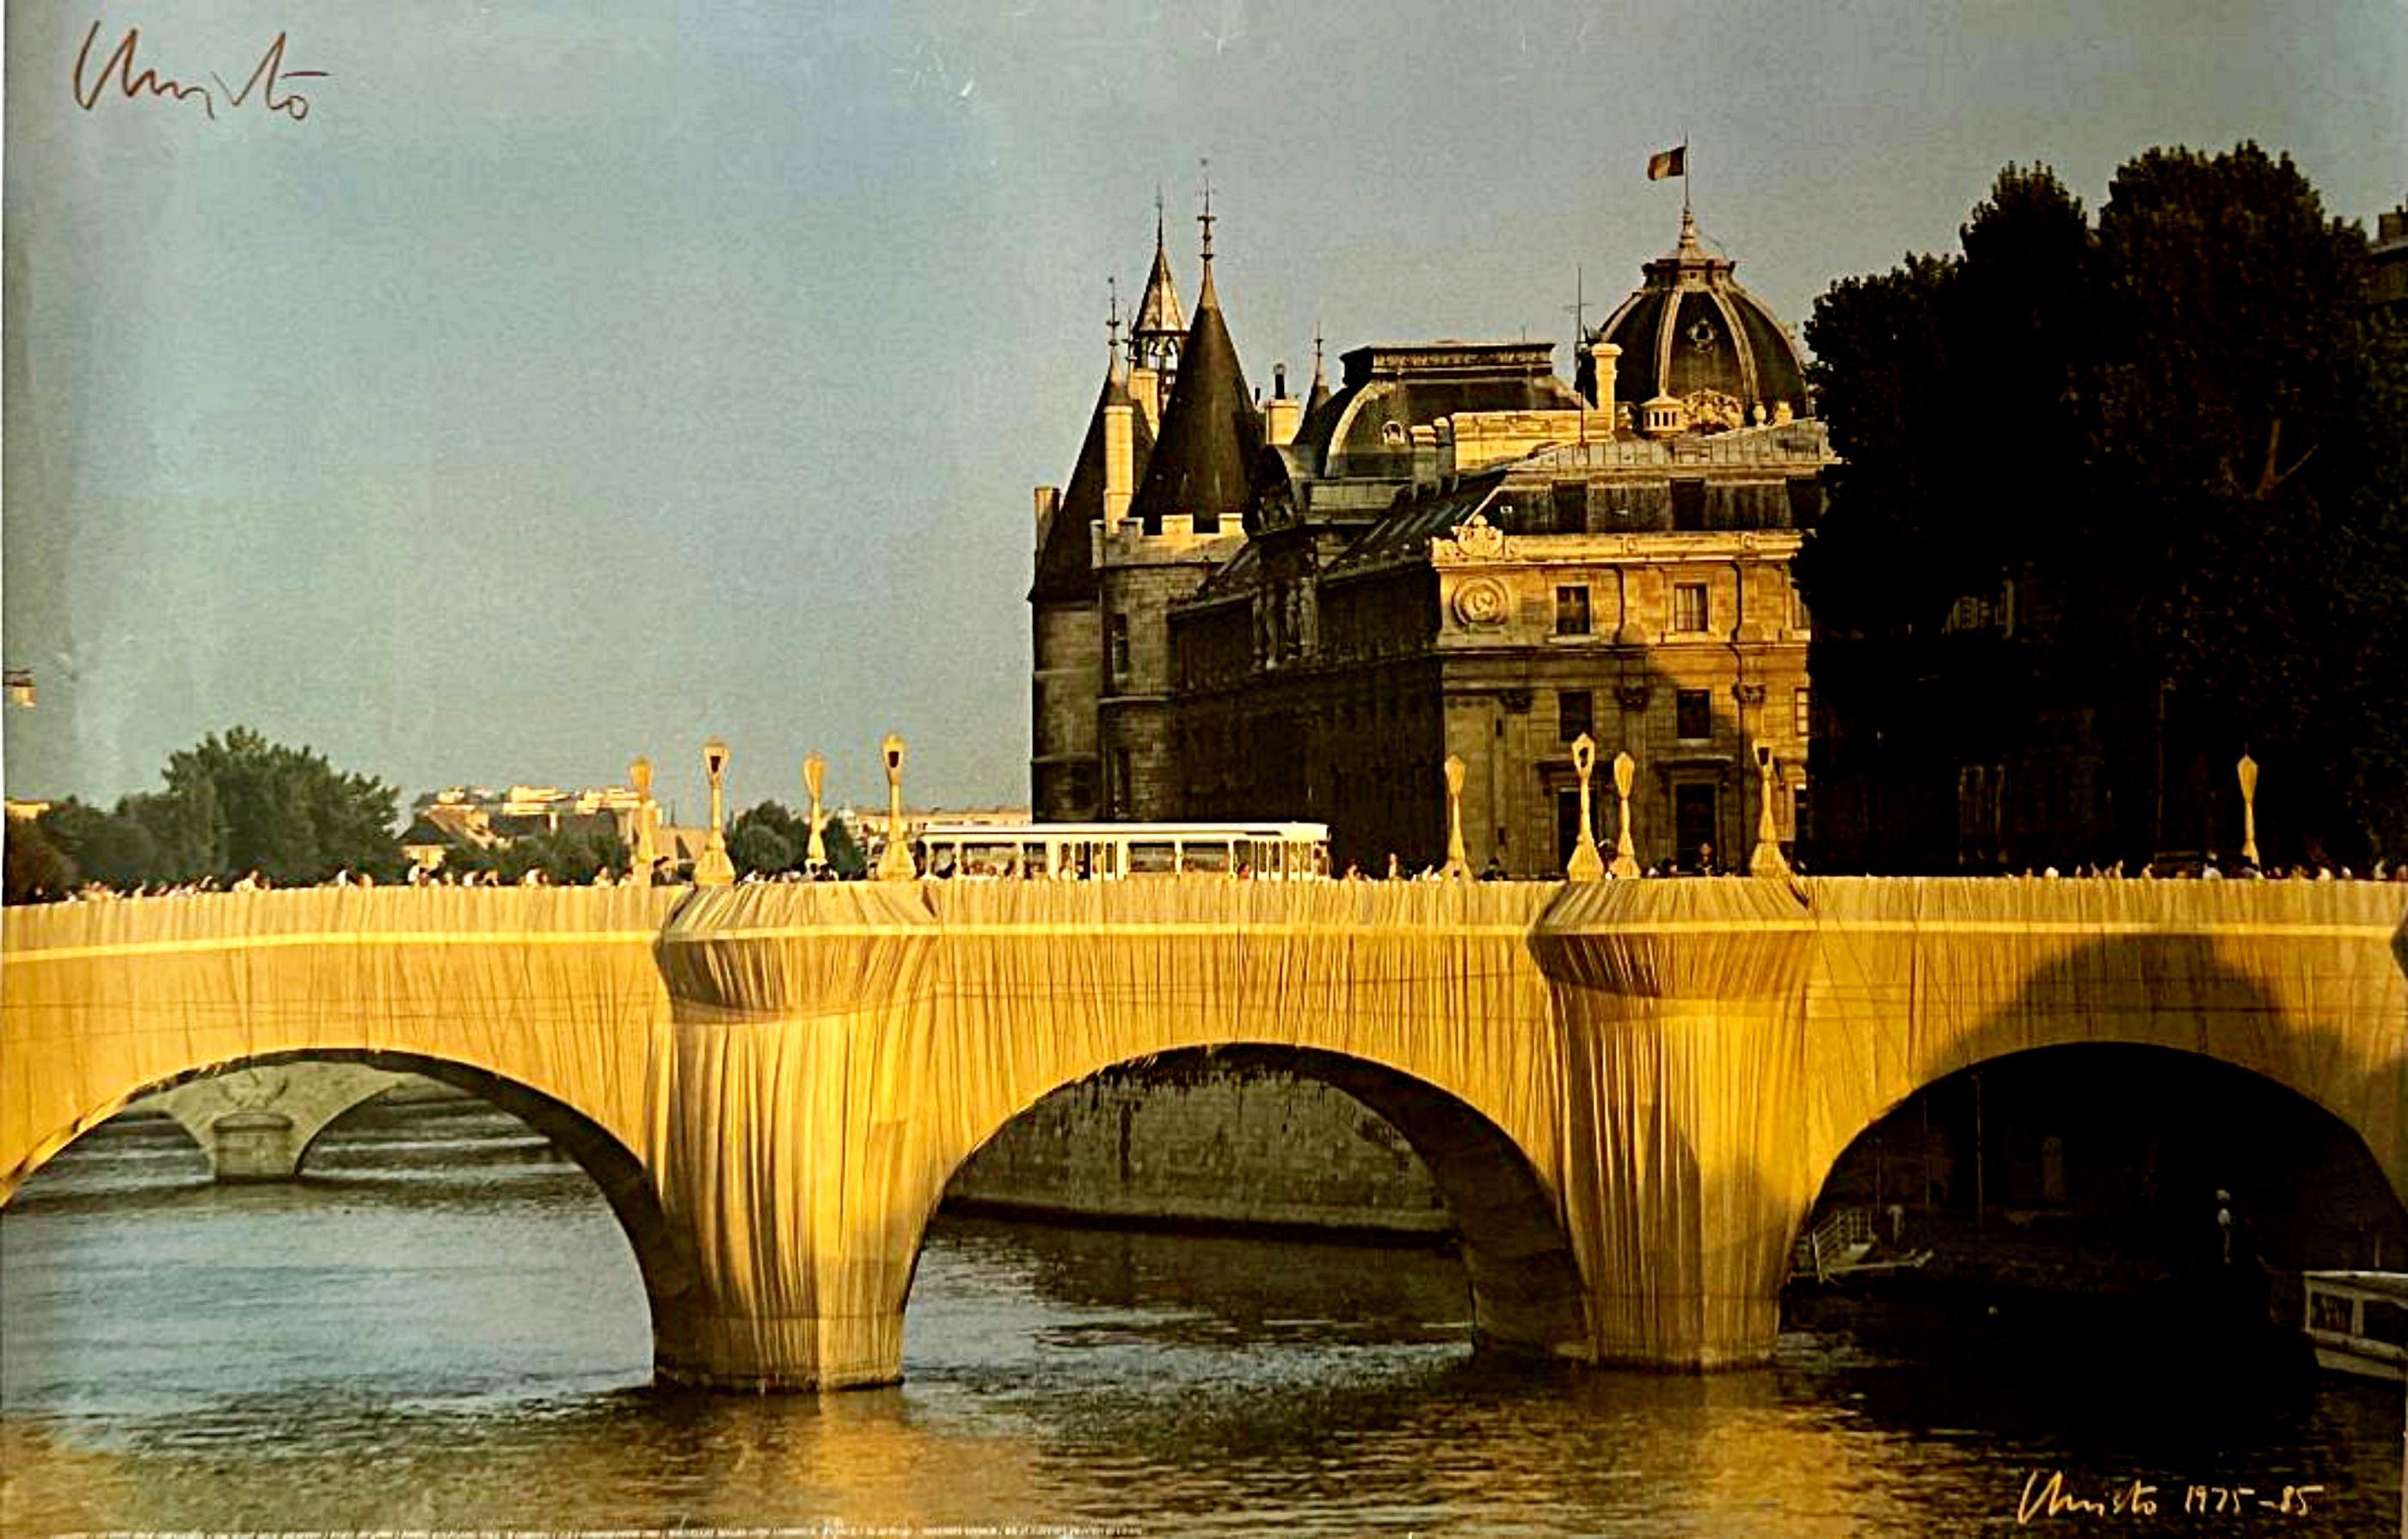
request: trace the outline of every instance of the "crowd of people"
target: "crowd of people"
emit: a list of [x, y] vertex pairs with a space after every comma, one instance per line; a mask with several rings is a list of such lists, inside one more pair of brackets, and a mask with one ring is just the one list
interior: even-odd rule
[[[2298, 862], [2262, 866], [2239, 860], [2228, 870], [2214, 853], [2200, 861], [2144, 862], [2133, 869], [2121, 860], [2101, 865], [2086, 862], [2063, 872], [2055, 865], [1986, 874], [2020, 880], [2228, 880], [2302, 882], [2365, 881], [2408, 885], [2408, 859], [2394, 863], [2379, 856], [2362, 876], [2350, 867]], [[542, 867], [532, 867], [512, 880], [492, 870], [450, 870], [412, 865], [404, 881], [410, 887], [686, 885], [693, 883], [692, 866], [656, 859], [649, 873], [602, 867], [586, 882], [561, 884]], [[211, 874], [185, 883], [155, 883], [122, 889], [91, 881], [58, 896], [64, 901], [113, 901], [261, 891], [279, 885], [256, 868], [229, 882]], [[1702, 845], [1689, 865], [1667, 858], [1641, 870], [1643, 879], [1666, 879], [1682, 876], [1731, 876], [1744, 873], [1716, 864], [1712, 845]], [[1349, 861], [1340, 881], [1440, 881], [1445, 872], [1436, 864], [1410, 869], [1392, 852], [1379, 879]], [[739, 885], [798, 884], [847, 879], [829, 867], [753, 872], [739, 877]], [[369, 888], [378, 885], [372, 874], [346, 870], [320, 883], [287, 885]], [[957, 871], [947, 862], [926, 873], [933, 879], [1012, 874], [1038, 875], [1033, 868], [1016, 872]], [[1501, 861], [1493, 854], [1477, 876], [1484, 883], [1509, 879]], [[1254, 874], [1243, 862], [1232, 870], [1219, 874], [1247, 881]], [[1792, 856], [1788, 862], [1793, 874], [1807, 875], [1802, 863]]]

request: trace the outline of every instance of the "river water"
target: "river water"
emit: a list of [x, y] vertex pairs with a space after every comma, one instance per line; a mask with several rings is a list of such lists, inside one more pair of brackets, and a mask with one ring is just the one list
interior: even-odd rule
[[[2401, 1413], [2398, 1390], [2302, 1375], [2267, 1381], [2236, 1373], [2214, 1342], [2143, 1349], [2115, 1332], [2033, 1333], [1920, 1320], [1903, 1306], [1804, 1309], [1770, 1370], [1702, 1377], [1584, 1373], [1474, 1358], [1460, 1266], [1444, 1255], [940, 1220], [924, 1251], [907, 1316], [906, 1384], [822, 1398], [710, 1396], [649, 1388], [646, 1306], [630, 1250], [588, 1179], [509, 1117], [458, 1105], [363, 1112], [325, 1137], [302, 1185], [220, 1188], [165, 1120], [121, 1119], [70, 1147], [0, 1215], [0, 1532], [796, 1529], [819, 1532], [1441, 1533], [1768, 1536], [2057, 1532], [2388, 1534], [2399, 1525]], [[2034, 1472], [2063, 1474], [2062, 1493], [2103, 1502], [2136, 1479], [2157, 1488], [2155, 1515], [2017, 1514]], [[2255, 1488], [2245, 1512], [2184, 1512], [2188, 1485]], [[2287, 1487], [2318, 1486], [2303, 1517], [2257, 1509]]]

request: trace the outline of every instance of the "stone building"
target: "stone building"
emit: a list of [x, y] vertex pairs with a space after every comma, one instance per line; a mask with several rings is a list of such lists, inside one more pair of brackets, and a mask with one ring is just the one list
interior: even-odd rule
[[[1334, 859], [1383, 870], [1389, 854], [1414, 869], [1444, 858], [1443, 759], [1466, 761], [1465, 831], [1470, 863], [1529, 877], [1559, 872], [1578, 827], [1571, 741], [1589, 733], [1606, 762], [1627, 748], [1641, 767], [1632, 800], [1641, 859], [1742, 861], [1756, 827], [1760, 775], [1773, 775], [1779, 837], [1796, 839], [1809, 723], [1805, 626], [1786, 568], [1829, 455], [1789, 336], [1684, 217], [1677, 249], [1646, 266], [1643, 286], [1578, 346], [1577, 386], [1555, 374], [1548, 343], [1450, 341], [1354, 349], [1333, 392], [1320, 367], [1301, 402], [1280, 381], [1259, 410], [1247, 391], [1206, 261], [1203, 287], [1167, 402], [1155, 419], [1115, 352], [1068, 496], [1039, 490], [1034, 783], [1039, 817], [1307, 818], [1331, 824]], [[1599, 776], [1599, 836], [1610, 841], [1610, 782]], [[1081, 527], [1089, 534], [1085, 571], [1071, 560]]]
[[2379, 213], [2375, 236], [2371, 248], [2373, 266], [2373, 301], [2396, 316], [2408, 317], [2408, 201], [2399, 208]]

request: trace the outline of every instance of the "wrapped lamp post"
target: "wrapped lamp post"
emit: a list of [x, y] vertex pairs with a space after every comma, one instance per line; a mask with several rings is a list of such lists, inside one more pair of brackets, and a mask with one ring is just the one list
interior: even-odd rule
[[634, 812], [631, 845], [631, 874], [639, 882], [650, 883], [658, 856], [655, 828], [657, 818], [656, 807], [652, 798], [652, 767], [647, 757], [638, 755], [629, 765], [629, 779], [638, 799]]
[[1635, 776], [1635, 761], [1626, 750], [1617, 754], [1612, 764], [1613, 779], [1619, 803], [1619, 827], [1616, 856], [1610, 869], [1612, 875], [1619, 880], [1638, 879], [1642, 873], [1636, 858], [1630, 810], [1630, 797]]
[[1442, 874], [1449, 879], [1468, 880], [1469, 875], [1462, 831], [1460, 803], [1466, 770], [1464, 760], [1459, 755], [1448, 755], [1443, 766], [1448, 799], [1449, 830], [1448, 854]]
[[901, 735], [890, 733], [882, 741], [882, 758], [889, 793], [889, 800], [886, 841], [875, 871], [877, 881], [910, 881], [919, 875], [907, 841], [900, 786], [907, 748]]
[[724, 837], [724, 773], [728, 758], [727, 745], [716, 735], [704, 744], [705, 764], [710, 786], [710, 824], [707, 845], [695, 863], [694, 881], [697, 886], [725, 886], [733, 884], [734, 873]]
[[2245, 751], [2237, 765], [2239, 781], [2243, 799], [2244, 823], [2242, 854], [2243, 859], [2252, 870], [2261, 865], [2256, 831], [2254, 801], [2258, 780], [2258, 765]]
[[1598, 753], [1593, 739], [1584, 731], [1572, 743], [1572, 763], [1578, 778], [1580, 816], [1578, 841], [1565, 870], [1567, 881], [1587, 883], [1603, 881], [1606, 871], [1596, 842], [1592, 812], [1591, 781]]
[[808, 824], [809, 833], [806, 856], [807, 864], [814, 874], [824, 869], [828, 861], [824, 833], [825, 823], [823, 803], [825, 760], [820, 753], [812, 752], [803, 759], [802, 773], [809, 801]]

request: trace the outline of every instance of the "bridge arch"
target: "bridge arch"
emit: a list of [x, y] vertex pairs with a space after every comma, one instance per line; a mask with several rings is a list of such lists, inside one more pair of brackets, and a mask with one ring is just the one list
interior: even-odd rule
[[[1925, 1090], [1959, 1074], [2038, 1051], [2088, 1045], [2159, 1049], [2248, 1074], [2314, 1107], [2350, 1135], [2384, 1176], [2396, 1199], [2408, 1206], [2408, 1026], [2396, 1010], [2401, 993], [2387, 956], [2372, 950], [2354, 957], [2322, 935], [2285, 936], [2277, 932], [2244, 948], [2181, 932], [2095, 939], [2060, 951], [1989, 992], [1986, 1007], [1969, 1012], [1944, 996], [1931, 968], [1910, 1017], [1876, 1030], [1888, 1040], [1889, 1070], [1878, 1067], [1828, 1104], [1837, 1115], [1816, 1131], [1812, 1161], [1818, 1189], [1846, 1148]], [[1868, 1057], [1850, 1051], [1842, 1056], [1863, 1066]]]
[[46, 1140], [0, 1194], [1, 1208], [22, 1188], [24, 1182], [80, 1136], [135, 1102], [213, 1074], [305, 1062], [353, 1063], [394, 1073], [415, 1073], [455, 1086], [527, 1124], [547, 1138], [592, 1180], [625, 1235], [645, 1288], [656, 1354], [676, 1335], [696, 1273], [690, 1244], [667, 1220], [652, 1178], [641, 1159], [609, 1130], [579, 1110], [528, 1085], [470, 1063], [420, 1053], [371, 1049], [311, 1048], [264, 1053], [196, 1064], [126, 1087], [83, 1112]]
[[[968, 1151], [954, 1162], [944, 1185], [1006, 1129], [1055, 1094], [1116, 1069], [1211, 1064], [1226, 1070], [1278, 1072], [1326, 1086], [1352, 1098], [1396, 1130], [1424, 1164], [1447, 1208], [1469, 1287], [1476, 1347], [1544, 1357], [1583, 1355], [1588, 1340], [1584, 1287], [1557, 1200], [1524, 1149], [1490, 1117], [1463, 1100], [1409, 1071], [1356, 1054], [1274, 1042], [1241, 1040], [1123, 1057], [1027, 1097], [1002, 1116], [992, 1116]], [[922, 1247], [938, 1202], [932, 1199], [920, 1225]]]
[[[2161, 1230], [2181, 1225], [2189, 1207], [2196, 1236], [2210, 1238], [2211, 1193], [2237, 1193], [2247, 1222], [2294, 1246], [2300, 1230], [2319, 1216], [2314, 1192], [2336, 1203], [2368, 1200], [2381, 1207], [2369, 1227], [2386, 1266], [2408, 1255], [2408, 1202], [2361, 1127], [2331, 1104], [2271, 1073], [2191, 1046], [2127, 1040], [2083, 1039], [2010, 1049], [1956, 1067], [1879, 1110], [1822, 1166], [1811, 1214], [1827, 1210], [1844, 1181], [1862, 1188], [1866, 1163], [1875, 1161], [1877, 1188], [1873, 1205], [1939, 1190], [1942, 1208], [1963, 1212], [1969, 1196], [1987, 1209], [2080, 1209], [2082, 1187], [2096, 1188], [2096, 1177], [2076, 1178], [2103, 1159], [2124, 1178], [2114, 1184], [2143, 1199], [2129, 1207], [2158, 1210]], [[2293, 1267], [2372, 1265], [2374, 1256], [2346, 1254], [2288, 1254]], [[2128, 1108], [2128, 1116], [2104, 1122], [2100, 1102], [2112, 1100]], [[1897, 1149], [1899, 1123], [1921, 1106], [1924, 1117], [1907, 1125], [1904, 1150]], [[1985, 1077], [1992, 1089], [1981, 1112], [1971, 1111]], [[2039, 1083], [2045, 1075], [2063, 1086], [2056, 1095]], [[1986, 1125], [1970, 1133], [1964, 1123], [1975, 1115]], [[2320, 1216], [2341, 1217], [2329, 1204]]]

